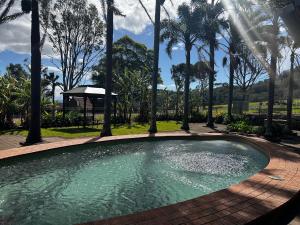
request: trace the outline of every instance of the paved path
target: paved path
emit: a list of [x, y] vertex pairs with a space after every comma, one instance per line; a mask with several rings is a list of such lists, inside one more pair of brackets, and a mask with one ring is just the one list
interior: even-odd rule
[[[20, 143], [25, 142], [26, 138], [22, 136], [18, 135], [0, 135], [0, 150], [4, 150], [8, 149], [21, 147]], [[56, 142], [60, 141], [65, 140], [64, 138], [56, 137], [49, 137], [43, 139], [43, 143], [49, 143]]]

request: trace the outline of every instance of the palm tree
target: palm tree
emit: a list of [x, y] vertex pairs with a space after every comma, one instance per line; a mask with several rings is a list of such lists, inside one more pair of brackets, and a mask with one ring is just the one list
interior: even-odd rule
[[112, 89], [113, 61], [112, 57], [113, 51], [113, 30], [114, 8], [114, 0], [107, 0], [107, 13], [106, 17], [107, 21], [106, 46], [106, 70], [105, 85], [106, 93], [105, 91], [104, 110], [104, 121], [103, 128], [101, 134], [102, 138], [104, 136], [110, 136], [112, 135], [111, 128], [111, 107], [112, 99], [111, 95]]
[[294, 82], [295, 62], [296, 50], [297, 48], [295, 43], [293, 43], [291, 49], [291, 54], [290, 58], [291, 64], [289, 78], [288, 92], [287, 107], [287, 125], [288, 131], [291, 131], [292, 129], [292, 119], [293, 101], [293, 96]]
[[[240, 38], [238, 33], [233, 23], [232, 19], [234, 18], [230, 17], [229, 22], [229, 35], [230, 39], [228, 44], [228, 48], [229, 68], [229, 87], [228, 104], [228, 108], [227, 112], [229, 121], [233, 120], [232, 119], [232, 112], [233, 98], [234, 80], [234, 76], [235, 70], [236, 70], [239, 63], [239, 57], [236, 55], [238, 46], [240, 42]], [[223, 62], [223, 66], [227, 65], [227, 61], [228, 61], [226, 57], [224, 57]]]
[[[31, 9], [32, 13], [32, 17], [31, 42], [31, 117], [30, 121], [29, 132], [26, 140], [26, 144], [32, 144], [37, 143], [42, 141], [41, 134], [41, 120], [40, 122], [41, 114], [41, 53], [40, 46], [41, 48], [40, 31], [39, 6], [39, 0], [32, 0]], [[30, 0], [22, 0], [27, 2]]]
[[50, 94], [52, 98], [52, 120], [56, 119], [55, 118], [55, 91], [56, 87], [60, 86], [62, 84], [57, 80], [59, 80], [59, 76], [54, 74], [55, 73], [49, 73], [49, 75], [47, 74], [45, 74], [45, 80], [47, 84], [48, 85], [49, 85], [51, 89]]
[[187, 131], [189, 130], [189, 126], [188, 122], [189, 118], [189, 97], [190, 87], [191, 65], [191, 50], [195, 45], [199, 38], [199, 31], [201, 31], [201, 22], [203, 17], [203, 13], [199, 8], [194, 5], [190, 6], [184, 3], [178, 7], [178, 20], [170, 19], [166, 19], [162, 21], [162, 28], [161, 41], [168, 41], [166, 51], [171, 58], [172, 49], [175, 45], [179, 43], [183, 43], [185, 47], [186, 59], [185, 73], [184, 96], [184, 113], [183, 120], [182, 129]]
[[277, 63], [279, 55], [280, 55], [279, 50], [280, 45], [283, 41], [281, 37], [279, 36], [280, 30], [279, 16], [275, 14], [272, 18], [271, 20], [271, 24], [269, 25], [265, 25], [261, 34], [267, 45], [267, 49], [269, 50], [271, 57], [269, 72], [269, 80], [268, 103], [268, 107], [267, 120], [265, 136], [268, 137], [272, 137], [273, 135], [272, 129], [273, 115], [274, 102], [275, 82], [277, 74]]
[[1, 12], [0, 13], [0, 25], [8, 22], [18, 18], [18, 17], [22, 16], [25, 12], [20, 12], [14, 13], [10, 15], [8, 15], [12, 6], [14, 5], [15, 1], [16, 0], [0, 0], [0, 11], [3, 11]]
[[155, 13], [154, 35], [154, 60], [153, 67], [152, 86], [152, 90], [151, 111], [151, 121], [149, 131], [151, 133], [156, 133], [157, 131], [156, 119], [157, 105], [157, 92], [158, 76], [159, 68], [158, 70], [159, 64], [159, 46], [160, 26], [160, 22], [161, 6], [164, 4], [165, 0], [156, 0]]
[[218, 46], [217, 34], [221, 32], [221, 27], [228, 27], [227, 21], [220, 16], [223, 14], [224, 10], [223, 6], [221, 2], [213, 0], [209, 4], [207, 1], [199, 0], [193, 0], [194, 4], [197, 4], [198, 6], [203, 8], [205, 13], [205, 17], [203, 25], [203, 41], [209, 45], [209, 54], [210, 68], [209, 83], [208, 106], [208, 117], [207, 126], [214, 127], [212, 111], [213, 113], [213, 92], [215, 76], [215, 51]]

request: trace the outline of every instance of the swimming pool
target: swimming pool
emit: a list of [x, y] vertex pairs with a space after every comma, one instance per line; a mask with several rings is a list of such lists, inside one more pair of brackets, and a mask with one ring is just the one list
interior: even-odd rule
[[10, 224], [71, 224], [128, 214], [175, 203], [190, 199], [222, 189], [246, 179], [264, 168], [268, 164], [268, 159], [264, 154], [247, 144], [232, 141], [220, 140], [186, 140], [162, 140], [119, 142], [77, 146], [58, 151], [34, 155], [7, 161], [0, 161], [0, 220]]

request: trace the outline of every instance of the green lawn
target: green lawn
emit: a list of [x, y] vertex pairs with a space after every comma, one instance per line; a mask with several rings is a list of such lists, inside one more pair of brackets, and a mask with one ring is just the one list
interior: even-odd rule
[[[73, 138], [86, 137], [99, 136], [101, 128], [101, 126], [97, 127], [99, 128], [93, 127], [82, 128], [74, 127], [52, 128], [42, 128], [42, 137], [54, 137]], [[112, 131], [113, 135], [141, 134], [147, 133], [149, 128], [149, 124], [142, 124], [134, 123], [131, 125], [117, 125], [112, 127]], [[175, 131], [181, 130], [180, 129], [181, 124], [174, 121], [160, 121], [156, 123], [159, 132]], [[0, 131], [0, 135], [6, 134], [17, 135], [27, 136], [28, 130], [10, 130], [8, 131]]]

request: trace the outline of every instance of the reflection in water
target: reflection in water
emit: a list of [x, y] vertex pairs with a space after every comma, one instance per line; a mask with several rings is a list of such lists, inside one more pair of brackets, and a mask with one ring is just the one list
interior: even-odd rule
[[110, 144], [79, 146], [60, 152], [37, 155], [14, 162], [1, 163], [0, 172], [0, 218], [1, 224], [37, 224], [41, 225], [52, 224], [71, 224], [132, 213], [166, 205], [189, 199], [225, 188], [246, 178], [263, 168], [267, 163], [266, 157], [251, 147], [246, 145], [227, 141], [161, 140], [161, 141], [136, 142], [119, 144]]

